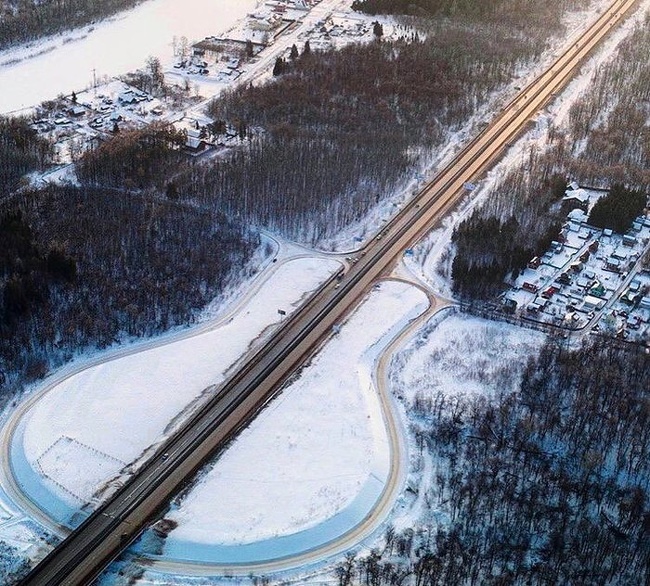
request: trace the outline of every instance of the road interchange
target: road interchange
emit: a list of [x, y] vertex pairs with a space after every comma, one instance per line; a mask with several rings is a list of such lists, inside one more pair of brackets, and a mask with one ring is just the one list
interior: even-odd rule
[[242, 369], [223, 385], [205, 410], [193, 418], [172, 438], [135, 475], [32, 571], [22, 584], [89, 584], [101, 570], [136, 538], [145, 526], [165, 509], [172, 495], [179, 491], [207, 459], [211, 457], [251, 419], [275, 393], [281, 384], [321, 343], [373, 282], [389, 272], [403, 251], [440, 220], [462, 197], [467, 183], [475, 181], [484, 173], [516, 136], [525, 129], [529, 121], [571, 78], [575, 70], [589, 53], [634, 4], [637, 0], [619, 0], [602, 14], [580, 41], [568, 49], [548, 70], [521, 92], [481, 134], [462, 150], [453, 162], [441, 172], [359, 253], [347, 272], [336, 275], [328, 281]]

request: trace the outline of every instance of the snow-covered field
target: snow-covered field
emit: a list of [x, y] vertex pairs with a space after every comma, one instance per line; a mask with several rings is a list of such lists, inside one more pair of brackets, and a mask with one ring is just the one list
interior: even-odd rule
[[173, 42], [185, 36], [190, 42], [211, 35], [221, 35], [257, 6], [257, 0], [149, 0], [138, 7], [92, 26], [88, 26], [51, 37], [47, 39], [0, 52], [0, 114], [34, 106], [42, 101], [90, 87], [93, 81], [126, 73], [142, 67], [149, 56], [158, 57], [163, 63], [173, 59]]
[[[537, 355], [545, 340], [545, 334], [505, 323], [490, 321], [446, 310], [433, 317], [429, 322], [393, 360], [390, 373], [392, 391], [400, 396], [411, 431], [419, 427], [418, 420], [426, 416], [438, 394], [448, 398], [464, 396], [483, 396], [492, 397], [498, 394], [512, 392], [520, 380], [529, 357]], [[396, 530], [415, 529], [422, 524], [447, 522], [446, 513], [434, 506], [435, 499], [430, 496], [437, 463], [428, 451], [418, 448], [412, 432], [409, 438], [411, 445], [409, 450], [411, 462], [407, 485], [409, 490], [402, 492], [390, 522]]]
[[144, 351], [135, 352], [45, 383], [45, 393], [32, 404], [19, 423], [12, 452], [14, 470], [26, 493], [31, 495], [52, 517], [69, 524], [71, 515], [104, 489], [107, 481], [128, 471], [127, 465], [141, 458], [172, 432], [180, 415], [196, 408], [213, 393], [214, 385], [219, 383], [256, 340], [268, 334], [281, 318], [278, 309], [291, 313], [299, 304], [305, 292], [312, 290], [340, 266], [338, 261], [302, 258], [280, 265], [243, 306], [225, 322], [200, 334]]
[[428, 306], [427, 296], [420, 290], [402, 282], [383, 282], [362, 304], [312, 361], [237, 439], [199, 483], [167, 517], [179, 524], [165, 543], [164, 557], [213, 561], [255, 561], [267, 557], [284, 556], [315, 547], [351, 528], [371, 512], [388, 478], [390, 449], [384, 412], [387, 408], [377, 390], [374, 375], [377, 360], [391, 339]]
[[[537, 331], [517, 327], [501, 322], [494, 322], [457, 313], [451, 314], [446, 313], [433, 321], [419, 332], [418, 336], [395, 359], [392, 366], [393, 391], [399, 393], [410, 404], [419, 396], [441, 392], [447, 395], [462, 395], [493, 394], [513, 391], [529, 358], [543, 342], [545, 335]], [[507, 372], [503, 372], [504, 362], [509, 365]]]

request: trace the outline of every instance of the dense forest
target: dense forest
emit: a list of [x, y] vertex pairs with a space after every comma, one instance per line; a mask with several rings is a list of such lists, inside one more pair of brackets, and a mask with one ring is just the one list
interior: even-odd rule
[[359, 558], [351, 554], [336, 569], [340, 586], [356, 584], [419, 586], [474, 585], [543, 586], [553, 584], [636, 586], [645, 583], [650, 571], [650, 401], [650, 357], [640, 349], [619, 347], [611, 343], [587, 344], [575, 351], [548, 343], [526, 369], [518, 391], [491, 397], [452, 397], [440, 391], [422, 392], [411, 405], [414, 419], [412, 430], [422, 453], [434, 461], [421, 496], [431, 509], [429, 519], [399, 531], [389, 527], [382, 546]]
[[[503, 287], [504, 280], [508, 274], [516, 274], [525, 267], [530, 259], [543, 253], [557, 237], [561, 227], [561, 218], [558, 212], [549, 208], [564, 195], [566, 180], [555, 174], [548, 179], [543, 179], [536, 185], [527, 185], [535, 194], [534, 203], [518, 203], [515, 195], [517, 186], [502, 182], [499, 201], [511, 201], [507, 210], [490, 209], [490, 204], [474, 212], [454, 229], [452, 241], [457, 249], [452, 265], [452, 279], [455, 293], [462, 298], [485, 298], [495, 296]], [[511, 175], [512, 180], [519, 179]]]
[[100, 20], [137, 5], [144, 0], [0, 0], [0, 50], [11, 45], [81, 26]]
[[31, 128], [27, 119], [18, 117], [10, 118], [0, 116], [0, 199], [9, 192], [17, 188], [20, 180], [25, 174], [38, 169], [42, 169], [52, 160], [53, 146], [46, 140], [39, 137], [36, 131]]
[[[420, 16], [428, 18], [453, 17], [461, 16], [467, 20], [484, 20], [491, 19], [504, 22], [518, 21], [522, 15], [527, 15], [536, 27], [548, 18], [550, 23], [557, 19], [558, 5], [553, 2], [537, 3], [530, 0], [518, 0], [479, 2], [472, 0], [354, 0], [351, 5], [354, 10], [372, 15], [381, 14], [409, 15]], [[588, 2], [583, 2], [581, 6], [586, 6]], [[541, 6], [532, 6], [535, 4], [544, 4]]]
[[176, 325], [191, 322], [195, 313], [222, 290], [238, 267], [242, 268], [259, 241], [257, 236], [233, 224], [215, 212], [200, 211], [168, 200], [156, 201], [115, 190], [65, 187], [51, 187], [38, 192], [27, 192], [14, 199], [13, 212], [4, 211], [3, 235], [11, 240], [6, 263], [3, 256], [0, 337], [0, 370], [6, 383], [41, 377], [52, 365], [68, 359], [76, 352], [85, 348], [105, 347], [125, 337], [152, 335]]
[[0, 258], [0, 382], [4, 382], [2, 400], [8, 400], [8, 392], [22, 382], [43, 376], [49, 369], [86, 348], [105, 347], [127, 337], [147, 336], [162, 332], [175, 325], [190, 323], [198, 311], [219, 293], [244, 266], [259, 242], [257, 235], [228, 221], [219, 213], [196, 209], [165, 198], [158, 200], [121, 191], [97, 188], [50, 187], [36, 192], [26, 192], [12, 198], [10, 206], [0, 206], [2, 245], [7, 253]]
[[116, 138], [83, 155], [76, 168], [83, 186], [35, 188], [21, 178], [28, 172], [41, 171], [52, 161], [52, 144], [38, 135], [24, 118], [0, 119], [0, 404], [11, 399], [24, 382], [44, 376], [50, 369], [86, 349], [102, 348], [126, 338], [151, 335], [190, 321], [242, 271], [259, 243], [259, 235], [215, 210], [205, 210], [175, 200], [173, 187], [158, 178], [172, 172], [183, 158], [178, 148], [186, 136], [159, 122], [137, 131], [118, 132]]
[[98, 147], [87, 150], [76, 163], [76, 173], [79, 180], [85, 184], [115, 187], [144, 189], [146, 187], [161, 186], [172, 169], [184, 162], [186, 158], [179, 149], [186, 142], [186, 133], [177, 130], [169, 123], [155, 122], [140, 129], [115, 132], [115, 136], [110, 140], [100, 143]]
[[[650, 68], [647, 57], [650, 46], [650, 14], [621, 45], [616, 57], [597, 67], [587, 90], [571, 107], [566, 125], [551, 125], [548, 131], [549, 144], [544, 151], [531, 150], [521, 163], [506, 174], [497, 182], [485, 204], [455, 230], [455, 242], [458, 253], [454, 260], [454, 290], [459, 294], [482, 298], [493, 296], [508, 270], [516, 270], [518, 266], [512, 263], [512, 247], [528, 248], [537, 255], [544, 251], [558, 221], [562, 219], [559, 208], [553, 205], [562, 194], [560, 181], [550, 193], [544, 186], [555, 178], [571, 178], [584, 185], [612, 188], [610, 196], [602, 199], [593, 209], [589, 220], [596, 225], [624, 232], [634, 218], [643, 211], [650, 189], [650, 171], [646, 162], [650, 159], [650, 127], [646, 124], [647, 104], [650, 99]], [[522, 228], [512, 246], [488, 246], [488, 252], [475, 245], [476, 239], [470, 227], [496, 221], [505, 225], [514, 217]], [[489, 281], [488, 286], [473, 286], [471, 281], [476, 275]]]
[[[273, 83], [257, 87], [243, 86], [214, 103], [209, 110], [222, 128], [237, 128], [245, 140], [238, 151], [209, 165], [196, 166], [179, 184], [179, 193], [230, 215], [310, 243], [321, 242], [363, 217], [374, 204], [405, 186], [414, 173], [428, 166], [451, 133], [460, 129], [477, 110], [489, 102], [494, 91], [512, 78], [523, 65], [540, 55], [551, 35], [562, 31], [561, 17], [563, 10], [584, 6], [583, 0], [563, 0], [531, 4], [526, 11], [519, 11], [517, 0], [497, 0], [498, 11], [467, 27], [469, 4], [447, 19], [410, 19], [399, 27], [403, 38], [348, 46], [338, 51], [294, 51]], [[496, 16], [508, 13], [506, 22]]]
[[608, 228], [623, 235], [632, 225], [634, 219], [641, 215], [648, 202], [648, 197], [641, 189], [628, 189], [623, 185], [616, 182], [611, 188], [608, 194], [597, 201], [589, 215], [589, 224], [601, 228]]

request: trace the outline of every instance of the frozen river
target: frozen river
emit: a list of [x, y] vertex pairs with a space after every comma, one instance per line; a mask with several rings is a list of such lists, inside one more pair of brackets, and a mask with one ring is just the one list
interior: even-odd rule
[[256, 6], [258, 0], [150, 0], [135, 8], [94, 26], [88, 26], [43, 40], [0, 52], [0, 113], [8, 113], [33, 106], [45, 100], [84, 89], [92, 84], [94, 76], [98, 79], [119, 75], [143, 66], [148, 56], [157, 56], [163, 63], [172, 59], [174, 38], [186, 37], [190, 42], [211, 35], [218, 35], [229, 29]]

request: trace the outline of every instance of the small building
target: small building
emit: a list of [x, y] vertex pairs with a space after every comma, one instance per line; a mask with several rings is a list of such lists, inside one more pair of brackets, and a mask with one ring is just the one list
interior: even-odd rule
[[553, 297], [559, 290], [559, 288], [555, 286], [548, 286], [541, 294], [541, 296], [546, 299], [549, 299]]
[[573, 223], [578, 224], [587, 223], [587, 215], [583, 209], [575, 208], [568, 213], [567, 218]]
[[641, 282], [636, 279], [634, 279], [630, 282], [629, 286], [629, 290], [633, 292], [638, 293], [641, 289]]
[[122, 104], [133, 104], [138, 102], [138, 98], [132, 91], [128, 90], [118, 95], [118, 101]]
[[638, 294], [632, 291], [628, 288], [621, 296], [620, 298], [621, 302], [627, 305], [632, 306], [635, 302], [637, 298]]
[[[565, 192], [565, 194], [562, 199], [562, 205], [564, 209], [580, 209], [586, 212], [589, 206], [590, 197], [588, 192], [581, 188], [573, 181]], [[575, 188], [571, 187], [575, 185]]]
[[583, 270], [584, 266], [583, 266], [582, 262], [576, 261], [577, 262], [573, 262], [570, 266], [570, 270], [575, 274], [579, 273]]
[[583, 276], [578, 278], [576, 282], [576, 286], [582, 290], [584, 290], [588, 288], [591, 284], [591, 280]]
[[514, 314], [517, 308], [517, 301], [513, 299], [507, 298], [506, 297], [503, 301], [503, 306], [504, 312], [508, 313], [509, 314]]
[[640, 327], [640, 320], [638, 316], [629, 316], [626, 320], [626, 327], [633, 330], [638, 330]]
[[184, 146], [185, 150], [194, 153], [198, 153], [206, 149], [208, 145], [203, 139], [196, 137], [192, 136], [188, 136]]
[[583, 304], [583, 310], [587, 311], [598, 310], [602, 309], [604, 305], [604, 300], [598, 298], [591, 295], [587, 295], [584, 299]]
[[589, 293], [590, 295], [595, 296], [600, 298], [604, 298], [606, 293], [605, 287], [599, 282], [597, 282], [590, 288]]
[[549, 304], [549, 300], [545, 298], [538, 296], [531, 302], [535, 304], [541, 309], [543, 309]]
[[533, 293], [537, 293], [538, 289], [537, 285], [534, 284], [529, 282], [524, 282], [522, 286], [523, 289], [527, 291]]
[[535, 270], [536, 269], [540, 266], [541, 262], [540, 258], [538, 256], [534, 256], [528, 263], [528, 268], [531, 269]]
[[77, 117], [82, 117], [86, 112], [85, 108], [81, 106], [77, 105], [75, 105], [68, 109], [68, 113], [70, 116]]
[[632, 247], [636, 246], [637, 242], [637, 241], [636, 237], [627, 234], [623, 236], [623, 245], [628, 247]]
[[617, 272], [619, 272], [621, 267], [621, 263], [619, 259], [613, 256], [611, 256], [606, 260], [605, 264], [605, 268], [610, 271]]
[[535, 314], [539, 313], [539, 312], [542, 308], [542, 306], [538, 303], [534, 301], [527, 305], [526, 309], [528, 313]]

